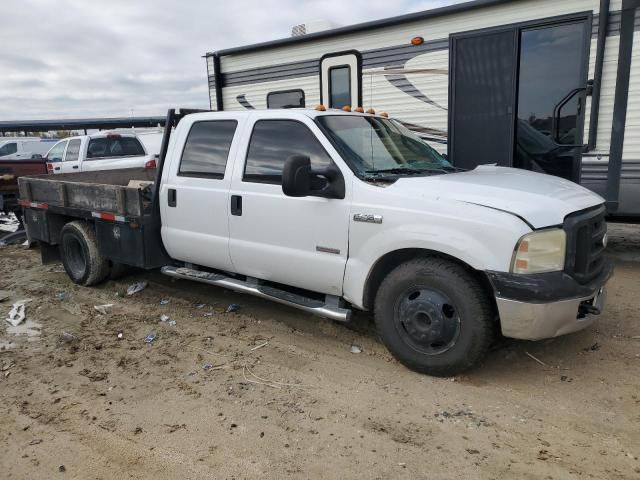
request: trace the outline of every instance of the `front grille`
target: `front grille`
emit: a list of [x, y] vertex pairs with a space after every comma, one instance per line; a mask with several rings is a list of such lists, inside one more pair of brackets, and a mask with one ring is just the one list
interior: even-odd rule
[[567, 250], [565, 266], [565, 272], [573, 277], [580, 283], [585, 284], [597, 277], [604, 267], [604, 254], [605, 246], [603, 241], [607, 231], [605, 219], [606, 211], [604, 205], [568, 215], [565, 219], [563, 227], [567, 235]]

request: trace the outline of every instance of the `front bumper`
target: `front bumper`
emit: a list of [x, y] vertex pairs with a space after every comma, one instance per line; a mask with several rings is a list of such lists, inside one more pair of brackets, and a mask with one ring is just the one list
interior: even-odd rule
[[530, 340], [537, 340], [554, 337], [578, 331], [592, 324], [603, 310], [607, 297], [606, 284], [613, 272], [613, 265], [607, 261], [600, 275], [586, 285], [580, 284], [570, 276], [562, 272], [528, 275], [509, 274], [500, 272], [486, 272], [493, 287], [501, 326], [502, 334], [507, 337]]

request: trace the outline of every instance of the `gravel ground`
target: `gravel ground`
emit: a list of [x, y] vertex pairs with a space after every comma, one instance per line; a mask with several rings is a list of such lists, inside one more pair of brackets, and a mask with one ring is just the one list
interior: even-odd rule
[[[611, 225], [610, 251], [616, 259], [616, 273], [610, 284], [609, 305], [598, 323], [583, 332], [542, 342], [500, 341], [479, 368], [456, 378], [440, 379], [414, 374], [397, 363], [377, 340], [369, 315], [359, 314], [350, 327], [323, 320], [273, 303], [198, 284], [171, 280], [156, 273], [141, 273], [94, 288], [74, 287], [58, 265], [41, 266], [38, 251], [15, 246], [0, 249], [0, 288], [9, 296], [0, 306], [3, 315], [15, 300], [27, 299], [27, 323], [16, 330], [1, 322], [0, 340], [0, 477], [9, 479], [212, 478], [381, 478], [434, 479], [464, 478], [571, 479], [575, 478], [640, 479], [640, 329], [638, 307], [640, 295], [640, 230], [639, 226]], [[138, 280], [148, 281], [147, 289], [126, 297], [127, 286]], [[226, 313], [228, 305], [241, 304], [240, 311]], [[142, 341], [152, 331], [157, 335], [152, 344]], [[101, 314], [93, 306], [113, 303]], [[362, 353], [350, 353], [355, 344]]]

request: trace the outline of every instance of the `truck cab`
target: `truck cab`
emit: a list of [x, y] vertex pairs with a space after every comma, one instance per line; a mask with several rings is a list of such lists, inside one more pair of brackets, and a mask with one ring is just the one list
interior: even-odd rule
[[[58, 248], [65, 268], [74, 282], [89, 286], [107, 277], [110, 265], [128, 264], [146, 268], [159, 268], [169, 276], [211, 284], [267, 298], [336, 320], [347, 321], [353, 308], [372, 312], [384, 343], [403, 364], [417, 371], [437, 375], [457, 374], [480, 361], [498, 330], [507, 337], [535, 340], [573, 332], [589, 326], [603, 309], [612, 268], [604, 254], [607, 241], [603, 198], [565, 179], [518, 169], [484, 166], [466, 172], [456, 168], [411, 131], [381, 115], [319, 108], [313, 109], [191, 113], [174, 120], [170, 111], [154, 186], [146, 194], [127, 185], [134, 172], [105, 175], [76, 174], [63, 177], [59, 185], [48, 179], [20, 179], [30, 235], [51, 248]], [[94, 202], [88, 193], [104, 192]]]

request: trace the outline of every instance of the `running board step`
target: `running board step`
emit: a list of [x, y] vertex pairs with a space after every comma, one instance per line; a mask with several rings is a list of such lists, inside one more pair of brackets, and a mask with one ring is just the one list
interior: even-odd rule
[[352, 313], [350, 309], [341, 308], [336, 301], [332, 304], [289, 292], [273, 287], [261, 284], [256, 279], [249, 279], [245, 281], [219, 274], [182, 267], [165, 266], [160, 269], [163, 274], [176, 278], [186, 279], [227, 288], [240, 293], [245, 293], [270, 300], [330, 319], [343, 322], [349, 321]]

